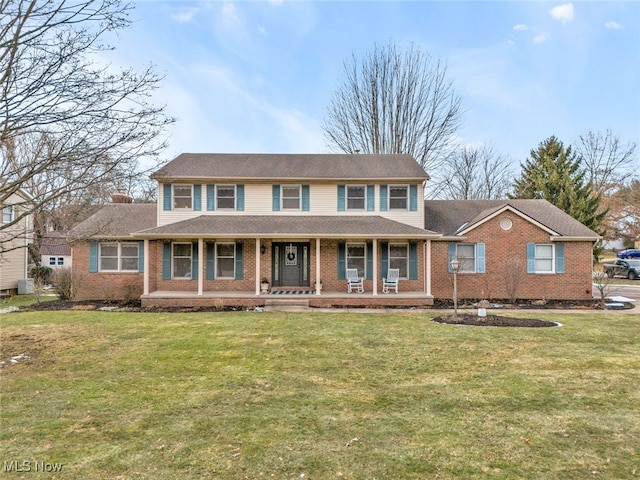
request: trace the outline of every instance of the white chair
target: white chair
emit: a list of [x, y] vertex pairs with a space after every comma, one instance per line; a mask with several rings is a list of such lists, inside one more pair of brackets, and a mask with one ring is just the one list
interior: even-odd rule
[[382, 288], [383, 293], [389, 293], [390, 288], [393, 288], [397, 294], [398, 293], [399, 273], [399, 269], [388, 269], [387, 277], [383, 279], [383, 290]]
[[354, 289], [358, 293], [363, 293], [364, 291], [363, 279], [358, 277], [358, 269], [347, 269], [346, 272], [347, 281], [348, 293], [352, 293]]

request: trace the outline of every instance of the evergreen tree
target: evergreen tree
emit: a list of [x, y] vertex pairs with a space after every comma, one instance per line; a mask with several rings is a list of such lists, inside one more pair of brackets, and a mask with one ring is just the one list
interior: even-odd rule
[[520, 178], [515, 181], [510, 198], [529, 199], [541, 198], [547, 200], [596, 232], [602, 234], [602, 222], [607, 210], [600, 209], [601, 199], [601, 194], [593, 192], [592, 185], [586, 179], [586, 172], [582, 167], [580, 159], [572, 150], [570, 146], [565, 148], [561, 142], [553, 136], [538, 145], [537, 150], [531, 150], [530, 157], [525, 164], [521, 164], [522, 172]]

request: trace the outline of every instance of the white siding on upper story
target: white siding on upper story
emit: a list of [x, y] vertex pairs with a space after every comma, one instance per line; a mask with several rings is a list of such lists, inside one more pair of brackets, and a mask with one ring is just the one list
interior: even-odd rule
[[[424, 228], [424, 191], [422, 183], [417, 186], [417, 211], [395, 210], [380, 211], [380, 184], [375, 185], [375, 211], [359, 210], [352, 210], [338, 211], [338, 184], [309, 184], [309, 211], [295, 210], [287, 210], [273, 211], [273, 184], [244, 184], [244, 211], [226, 210], [207, 211], [207, 202], [206, 185], [203, 183], [201, 190], [201, 210], [183, 209], [164, 210], [164, 203], [163, 187], [159, 184], [158, 195], [158, 226], [165, 225], [179, 221], [204, 215], [289, 215], [293, 216], [310, 215], [344, 216], [353, 215], [373, 215], [391, 219], [406, 224], [420, 228]], [[291, 185], [302, 185], [298, 183], [287, 183]]]

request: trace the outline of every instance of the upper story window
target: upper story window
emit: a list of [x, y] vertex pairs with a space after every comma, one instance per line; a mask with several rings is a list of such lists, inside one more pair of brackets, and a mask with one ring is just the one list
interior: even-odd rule
[[365, 208], [366, 189], [364, 185], [349, 185], [346, 187], [347, 205], [347, 210], [364, 210]]
[[397, 186], [393, 185], [389, 187], [389, 205], [390, 209], [408, 209], [408, 186]]
[[[99, 271], [138, 271], [139, 263], [139, 244], [136, 242], [105, 242], [99, 244]], [[59, 260], [58, 265], [62, 264]]]
[[236, 190], [235, 185], [216, 185], [216, 209], [236, 209]]
[[5, 225], [6, 224], [13, 222], [14, 218], [14, 206], [12, 205], [5, 205], [2, 210], [2, 221]]
[[173, 185], [173, 209], [192, 209], [192, 185]]
[[281, 194], [282, 210], [301, 210], [301, 186], [297, 185], [281, 185]]

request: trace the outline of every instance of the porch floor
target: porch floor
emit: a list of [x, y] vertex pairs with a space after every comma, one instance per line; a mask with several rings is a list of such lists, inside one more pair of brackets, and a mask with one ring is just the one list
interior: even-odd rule
[[314, 293], [309, 294], [291, 293], [264, 294], [256, 295], [255, 292], [222, 291], [208, 292], [198, 295], [196, 291], [155, 291], [141, 297], [143, 307], [224, 307], [228, 306], [263, 307], [268, 303], [272, 303], [281, 300], [295, 300], [299, 302], [308, 302], [308, 307], [367, 307], [371, 308], [392, 307], [421, 307], [433, 305], [433, 297], [421, 292], [379, 293], [375, 296], [372, 292], [354, 293], [323, 291], [319, 296]]

